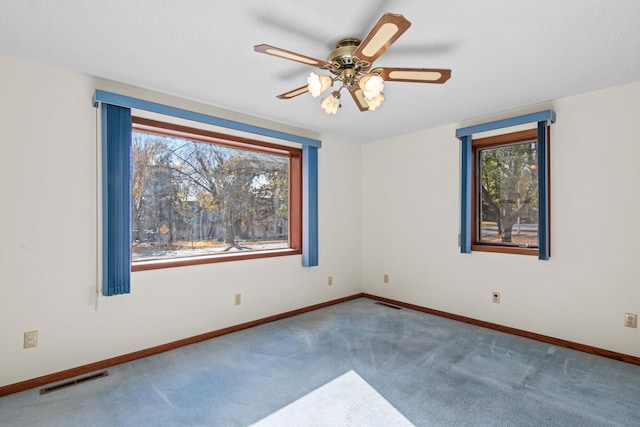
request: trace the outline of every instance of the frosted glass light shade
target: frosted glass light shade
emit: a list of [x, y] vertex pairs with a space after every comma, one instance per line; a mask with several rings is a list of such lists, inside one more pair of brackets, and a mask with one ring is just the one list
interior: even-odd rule
[[374, 98], [370, 100], [367, 100], [368, 106], [368, 110], [371, 111], [375, 111], [384, 101], [386, 99], [384, 94], [380, 93], [379, 95]]
[[312, 72], [311, 72], [307, 80], [308, 84], [308, 89], [310, 93], [313, 97], [317, 97], [323, 92], [329, 88], [333, 83], [332, 79], [328, 76], [324, 75], [318, 75]]
[[336, 114], [340, 106], [340, 102], [338, 97], [334, 96], [333, 92], [329, 97], [325, 98], [321, 103], [321, 107], [325, 112], [327, 114]]
[[359, 85], [363, 92], [363, 94], [367, 101], [375, 98], [380, 95], [384, 87], [382, 76], [369, 74], [362, 77], [359, 82]]

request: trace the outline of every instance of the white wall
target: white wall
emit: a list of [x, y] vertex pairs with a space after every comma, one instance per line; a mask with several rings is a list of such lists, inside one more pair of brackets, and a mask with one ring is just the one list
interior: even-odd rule
[[[0, 171], [0, 221], [3, 239], [0, 250], [0, 386], [10, 384], [233, 325], [361, 292], [360, 249], [360, 200], [353, 196], [360, 194], [360, 144], [325, 138], [319, 153], [320, 267], [303, 269], [300, 256], [242, 261], [132, 273], [132, 294], [99, 299], [97, 312], [95, 302], [97, 258], [96, 179], [96, 112], [91, 101], [96, 87], [109, 90], [117, 86], [88, 77], [0, 56], [0, 118], [0, 139], [3, 153]], [[39, 342], [36, 348], [22, 349], [23, 332], [39, 330]], [[162, 101], [162, 96], [120, 86], [120, 93]], [[179, 105], [207, 113], [207, 107], [184, 102]], [[233, 306], [234, 293], [242, 293], [242, 305]], [[333, 275], [333, 286], [327, 287], [328, 275]]]
[[[552, 108], [557, 114], [557, 123], [551, 127], [551, 261], [539, 261], [536, 257], [478, 252], [460, 255], [457, 239], [459, 231], [459, 143], [455, 137], [455, 129], [472, 123], [455, 124], [402, 137], [363, 145], [363, 246], [363, 287], [366, 292], [440, 310], [640, 357], [640, 330], [623, 327], [624, 312], [640, 313], [639, 245], [640, 241], [640, 143], [637, 132], [640, 115], [640, 82], [547, 103], [525, 111], [515, 111], [486, 121]], [[501, 304], [491, 303], [491, 291], [501, 292]], [[390, 284], [383, 284], [384, 273], [390, 274]]]
[[[640, 357], [640, 330], [622, 327], [624, 312], [640, 313], [640, 285], [637, 278], [640, 202], [638, 198], [640, 146], [635, 130], [640, 111], [640, 83], [559, 100], [531, 110], [553, 108], [559, 117], [551, 132], [551, 192], [552, 260], [543, 262], [534, 257], [486, 253], [460, 254], [456, 239], [459, 231], [459, 142], [454, 138], [455, 128], [473, 123], [455, 124], [394, 139], [361, 145], [325, 137], [319, 155], [320, 267], [304, 269], [299, 256], [244, 261], [133, 273], [131, 295], [100, 299], [95, 310], [97, 220], [96, 215], [96, 111], [90, 103], [96, 87], [161, 102], [170, 98], [0, 56], [0, 142], [3, 152], [0, 174], [0, 221], [3, 239], [0, 248], [0, 386], [6, 385], [229, 326], [364, 291], [428, 307], [616, 351]], [[23, 331], [39, 330], [39, 347], [22, 350]], [[211, 108], [171, 98], [175, 105], [210, 113]], [[502, 293], [502, 304], [491, 304], [490, 292]], [[241, 292], [243, 305], [233, 306], [233, 294]], [[384, 273], [390, 274], [390, 284], [381, 281]], [[334, 286], [327, 287], [328, 276], [333, 275]]]

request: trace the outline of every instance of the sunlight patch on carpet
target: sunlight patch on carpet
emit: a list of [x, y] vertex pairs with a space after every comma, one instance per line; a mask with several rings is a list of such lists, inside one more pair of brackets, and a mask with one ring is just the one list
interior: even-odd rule
[[333, 427], [344, 426], [356, 427], [361, 426], [373, 427], [410, 426], [415, 426], [363, 379], [352, 370], [326, 384], [266, 417], [251, 426], [258, 427], [309, 426], [329, 426]]

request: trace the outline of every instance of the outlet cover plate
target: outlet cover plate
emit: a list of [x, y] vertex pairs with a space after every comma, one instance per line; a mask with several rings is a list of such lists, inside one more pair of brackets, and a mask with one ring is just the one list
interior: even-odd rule
[[633, 328], [637, 328], [637, 314], [629, 313], [625, 313], [625, 326], [628, 327]]
[[34, 331], [29, 331], [24, 333], [24, 337], [23, 348], [30, 348], [37, 347], [38, 335], [38, 331], [36, 330]]

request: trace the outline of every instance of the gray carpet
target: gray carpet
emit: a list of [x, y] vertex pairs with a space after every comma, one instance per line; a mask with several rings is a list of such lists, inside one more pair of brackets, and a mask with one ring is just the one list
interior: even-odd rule
[[[35, 389], [0, 398], [0, 426], [247, 426], [268, 419], [352, 370], [397, 412], [417, 426], [640, 426], [640, 367], [594, 356], [405, 309], [396, 310], [363, 298], [225, 336], [144, 359], [110, 368], [108, 377], [40, 396]], [[345, 420], [342, 425], [359, 426], [361, 422]], [[358, 393], [346, 393], [355, 400], [350, 404], [357, 406]]]

